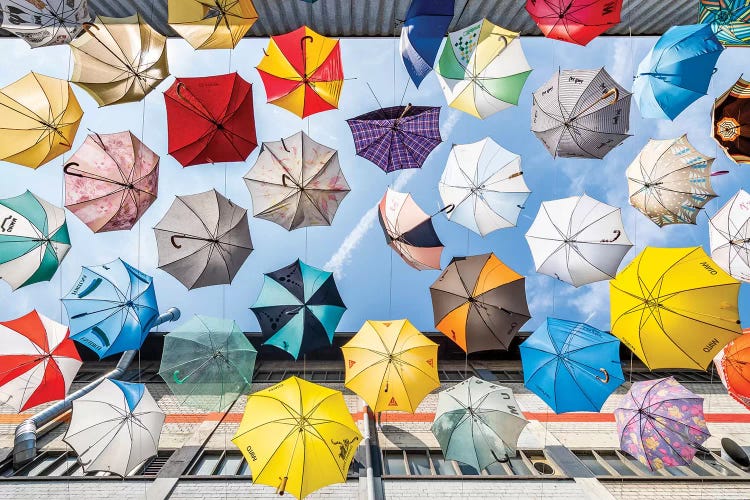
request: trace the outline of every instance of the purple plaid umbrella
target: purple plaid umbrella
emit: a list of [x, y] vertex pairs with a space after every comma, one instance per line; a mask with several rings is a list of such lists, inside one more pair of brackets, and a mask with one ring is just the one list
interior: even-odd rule
[[427, 157], [442, 141], [439, 129], [439, 107], [406, 105], [379, 109], [348, 120], [347, 121], [352, 131], [357, 155], [370, 160], [387, 173], [404, 169], [421, 168]]
[[637, 459], [652, 470], [668, 467], [689, 465], [697, 451], [706, 451], [701, 444], [710, 436], [704, 417], [703, 398], [693, 393], [677, 382], [673, 377], [634, 383], [620, 405], [614, 412], [620, 437], [620, 448]]

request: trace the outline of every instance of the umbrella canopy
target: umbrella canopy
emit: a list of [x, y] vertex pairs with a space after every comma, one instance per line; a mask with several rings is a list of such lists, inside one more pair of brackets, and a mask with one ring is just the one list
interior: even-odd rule
[[73, 40], [81, 32], [83, 23], [88, 22], [91, 16], [88, 10], [87, 0], [56, 0], [34, 1], [0, 0], [0, 7], [2, 11], [2, 23], [0, 27], [24, 40], [33, 48], [66, 44]]
[[350, 465], [362, 436], [352, 418], [341, 392], [297, 378], [291, 377], [273, 386], [249, 395], [242, 421], [232, 441], [240, 449], [251, 469], [253, 482], [276, 487], [279, 494], [288, 492], [300, 499], [319, 489], [331, 484], [345, 482]]
[[73, 401], [71, 419], [63, 441], [73, 448], [85, 473], [103, 471], [124, 476], [149, 458], [157, 454], [159, 438], [166, 415], [160, 409], [144, 384], [129, 383], [116, 380], [105, 379], [97, 387], [87, 394]]
[[208, 191], [191, 195], [177, 196], [165, 215], [154, 228], [159, 256], [159, 267], [173, 276], [189, 289], [221, 284], [230, 284], [253, 249], [247, 217], [247, 210], [235, 204], [213, 189]]
[[709, 231], [711, 258], [725, 271], [738, 280], [750, 282], [750, 194], [743, 190], [739, 190], [730, 200], [719, 209], [714, 216], [709, 219]]
[[633, 88], [643, 118], [653, 118], [673, 120], [692, 103], [707, 93], [710, 81], [723, 47], [708, 24], [674, 26], [662, 35], [651, 50], [640, 63]]
[[120, 18], [97, 16], [93, 24], [84, 24], [85, 34], [70, 43], [74, 64], [71, 80], [91, 95], [100, 106], [140, 101], [163, 80], [169, 75], [166, 46], [166, 38], [146, 23], [139, 13], [132, 16]]
[[449, 219], [466, 227], [483, 236], [496, 230], [515, 226], [520, 212], [530, 192], [523, 178], [520, 156], [502, 148], [489, 137], [472, 144], [454, 145], [439, 184], [439, 191], [444, 205], [454, 207], [446, 213]]
[[728, 156], [737, 163], [750, 163], [750, 83], [740, 77], [735, 84], [715, 101], [713, 112], [713, 121], [714, 127], [713, 136]]
[[746, 0], [700, 0], [699, 23], [710, 25], [718, 40], [725, 46], [750, 46], [750, 1]]
[[412, 325], [407, 319], [388, 321], [366, 321], [357, 334], [341, 348], [345, 359], [345, 386], [360, 396], [373, 411], [378, 412], [391, 410], [413, 412], [429, 392], [440, 386], [437, 370], [437, 353], [438, 345], [427, 338]]
[[617, 337], [652, 370], [666, 368], [685, 368], [705, 370], [718, 351], [741, 332], [738, 314], [738, 296], [740, 284], [715, 264], [701, 247], [679, 248], [661, 248], [647, 247], [610, 282], [611, 322], [611, 333]]
[[81, 274], [71, 290], [62, 300], [67, 312], [73, 334], [71, 338], [92, 350], [101, 358], [129, 350], [139, 349], [149, 332], [159, 313], [152, 277], [145, 274], [120, 259], [107, 264], [82, 268]]
[[356, 154], [372, 162], [387, 173], [404, 169], [421, 168], [429, 155], [442, 141], [439, 128], [440, 107], [416, 106], [408, 105], [378, 109], [347, 120], [354, 139]]
[[473, 377], [439, 393], [435, 419], [431, 429], [438, 441], [447, 460], [456, 460], [470, 465], [479, 471], [498, 461], [507, 461], [509, 457], [515, 457], [518, 438], [524, 428], [528, 423], [522, 414], [511, 389]]
[[305, 25], [293, 31], [282, 35], [271, 36], [265, 55], [256, 68], [264, 84], [268, 102], [283, 108], [303, 118], [316, 113], [337, 108], [344, 78], [339, 41], [319, 34]]
[[388, 188], [386, 193], [378, 205], [378, 212], [380, 224], [384, 232], [387, 244], [393, 248], [406, 263], [417, 270], [434, 269], [440, 269], [440, 262], [443, 246], [434, 229], [431, 217], [424, 212], [414, 201], [409, 193], [401, 193]]
[[725, 348], [721, 350], [714, 359], [717, 371], [723, 384], [727, 389], [729, 394], [740, 403], [750, 409], [750, 330], [744, 329], [742, 335], [729, 343]]
[[622, 0], [555, 0], [547, 1], [527, 0], [526, 9], [546, 37], [585, 46], [592, 40], [606, 31], [611, 27], [620, 23], [621, 18]]
[[185, 167], [198, 164], [245, 161], [250, 154], [257, 146], [254, 112], [252, 96], [252, 85], [243, 79], [236, 73], [206, 77], [186, 78], [176, 78], [172, 86], [164, 92], [167, 114], [168, 138], [168, 152]]
[[13, 290], [35, 283], [50, 280], [71, 247], [64, 210], [51, 204], [27, 190], [24, 194], [12, 198], [0, 199], [0, 278], [8, 283]]
[[159, 373], [181, 404], [208, 411], [216, 412], [226, 410], [242, 394], [249, 393], [257, 352], [237, 324], [232, 320], [197, 315], [187, 322], [181, 325], [165, 336]]
[[231, 49], [235, 47], [258, 19], [258, 14], [251, 0], [168, 0], [168, 24], [195, 49]]
[[554, 157], [594, 158], [603, 158], [628, 137], [631, 94], [616, 82], [602, 67], [597, 70], [561, 70], [533, 94], [532, 117], [532, 130]]
[[0, 372], [0, 404], [5, 404], [20, 412], [46, 402], [63, 399], [82, 363], [74, 344], [69, 338], [69, 331], [67, 327], [41, 315], [34, 310], [20, 318], [0, 323], [0, 364], [3, 368]]
[[276, 223], [288, 230], [311, 226], [330, 226], [341, 202], [350, 190], [341, 168], [337, 151], [314, 141], [301, 131], [278, 142], [264, 142], [257, 160], [252, 168], [245, 174], [244, 179], [253, 200], [253, 215]]
[[517, 104], [524, 85], [531, 71], [522, 49], [519, 34], [497, 26], [484, 19], [461, 30], [449, 33], [435, 67], [436, 72], [447, 101], [450, 106], [482, 119], [502, 110]]
[[158, 178], [159, 156], [146, 146], [129, 131], [110, 134], [89, 134], [82, 145], [70, 159], [64, 168], [65, 178], [65, 206], [88, 226], [93, 232], [100, 232], [131, 229], [144, 213], [156, 199], [158, 191]]
[[687, 134], [677, 139], [657, 140], [651, 139], [626, 170], [628, 182], [630, 204], [659, 226], [684, 223], [695, 224], [700, 211], [709, 201], [717, 196], [711, 185], [711, 169], [714, 159], [703, 155], [693, 147], [687, 139]]
[[618, 339], [584, 323], [548, 318], [546, 322], [538, 327], [532, 335], [520, 345], [520, 350], [523, 368], [525, 386], [540, 397], [556, 413], [579, 411], [599, 412], [607, 399], [624, 381], [619, 352], [620, 344]]
[[598, 201], [585, 195], [543, 202], [535, 219], [526, 234], [526, 238], [531, 250], [537, 272], [551, 276], [577, 287], [594, 282], [613, 278], [622, 260], [632, 247], [624, 229], [620, 209]]
[[493, 253], [466, 257], [454, 257], [440, 276], [430, 287], [434, 316], [436, 328], [450, 338], [467, 353], [496, 349], [507, 350], [520, 328], [531, 318], [526, 300], [525, 279], [500, 261]]
[[703, 410], [703, 398], [693, 393], [677, 382], [673, 377], [634, 383], [614, 413], [617, 425], [621, 449], [637, 459], [652, 471], [666, 467], [690, 465], [698, 447], [710, 436], [705, 420]]
[[414, 85], [418, 87], [426, 76], [431, 72], [439, 49], [453, 18], [455, 4], [455, 0], [412, 0], [407, 11], [406, 18], [400, 32], [400, 50], [403, 62]]
[[346, 308], [336, 286], [332, 273], [315, 268], [297, 260], [292, 264], [264, 275], [263, 286], [257, 299], [251, 308], [259, 323], [265, 339], [264, 345], [274, 346], [287, 352], [297, 360], [300, 356], [332, 344], [336, 328]]
[[0, 159], [35, 169], [71, 149], [83, 112], [69, 83], [65, 80], [49, 77], [32, 72], [0, 90], [0, 121], [3, 125], [3, 132], [0, 138]]

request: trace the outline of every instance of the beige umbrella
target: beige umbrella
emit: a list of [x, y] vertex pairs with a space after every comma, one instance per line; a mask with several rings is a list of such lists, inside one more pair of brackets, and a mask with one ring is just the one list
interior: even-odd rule
[[168, 24], [195, 49], [229, 49], [234, 48], [257, 20], [258, 15], [253, 4], [252, 0], [168, 0]]

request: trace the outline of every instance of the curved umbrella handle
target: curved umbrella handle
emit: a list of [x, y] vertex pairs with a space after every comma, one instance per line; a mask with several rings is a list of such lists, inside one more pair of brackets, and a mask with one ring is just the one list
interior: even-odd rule
[[619, 99], [619, 90], [615, 87], [613, 87], [602, 95], [601, 100], [605, 100], [610, 97], [614, 97], [613, 101], [612, 101], [611, 105], [616, 103]]
[[180, 235], [172, 235], [170, 239], [171, 243], [174, 247], [178, 249], [182, 248], [182, 245], [177, 244], [175, 240]]
[[456, 208], [455, 204], [450, 204], [445, 206], [441, 209], [434, 215], [436, 215], [442, 212], [446, 212], [444, 213], [449, 214]]
[[719, 176], [728, 174], [731, 173], [727, 170], [720, 170], [722, 171], [717, 171], [710, 174], [711, 177]]
[[63, 168], [63, 170], [64, 174], [78, 177], [85, 178], [85, 176], [81, 174], [71, 172], [70, 169], [72, 167], [76, 167], [81, 166], [77, 163], [75, 162], [71, 162], [66, 164]]
[[281, 138], [281, 142], [283, 147], [285, 151], [290, 152], [290, 151], [287, 147], [283, 138]]
[[611, 239], [603, 239], [599, 241], [602, 243], [611, 243], [616, 241], [621, 235], [621, 231], [619, 230], [614, 230], [613, 232], [615, 235], [615, 237]]
[[308, 35], [306, 35], [300, 39], [300, 46], [304, 51], [304, 44], [305, 40], [309, 40], [312, 43], [314, 40], [312, 36]]
[[605, 384], [609, 383], [610, 377], [610, 376], [607, 370], [603, 368], [600, 368], [599, 371], [600, 371], [604, 374], [604, 378], [598, 377], [600, 376], [595, 376], [595, 378]]
[[91, 28], [93, 28], [99, 31], [99, 27], [95, 24], [90, 22], [84, 22], [86, 23], [82, 23], [81, 28], [85, 31], [90, 35], [94, 37], [96, 36], [91, 32]]
[[502, 459], [498, 457], [494, 450], [490, 450], [491, 453], [493, 457], [496, 461], [500, 463], [504, 463], [508, 462], [510, 457], [509, 457], [507, 453], [506, 452], [504, 456]]

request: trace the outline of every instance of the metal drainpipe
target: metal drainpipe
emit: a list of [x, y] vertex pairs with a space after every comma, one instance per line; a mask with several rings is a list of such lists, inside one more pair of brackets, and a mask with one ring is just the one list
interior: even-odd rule
[[[122, 375], [134, 359], [138, 351], [131, 350], [123, 353], [115, 368], [107, 373], [61, 400], [18, 425], [15, 431], [13, 454], [13, 467], [17, 469], [27, 464], [34, 459], [37, 454], [37, 432], [39, 427], [48, 423], [72, 408], [73, 401], [90, 392], [104, 380], [118, 377]], [[155, 327], [167, 322], [177, 321], [181, 314], [179, 309], [173, 307], [157, 317], [153, 325]]]
[[369, 414], [370, 410], [366, 403], [363, 400], [363, 417], [365, 434], [364, 432], [365, 449], [366, 451], [365, 458], [366, 476], [367, 496], [368, 500], [375, 500], [374, 473], [372, 463], [372, 452], [370, 426]]

